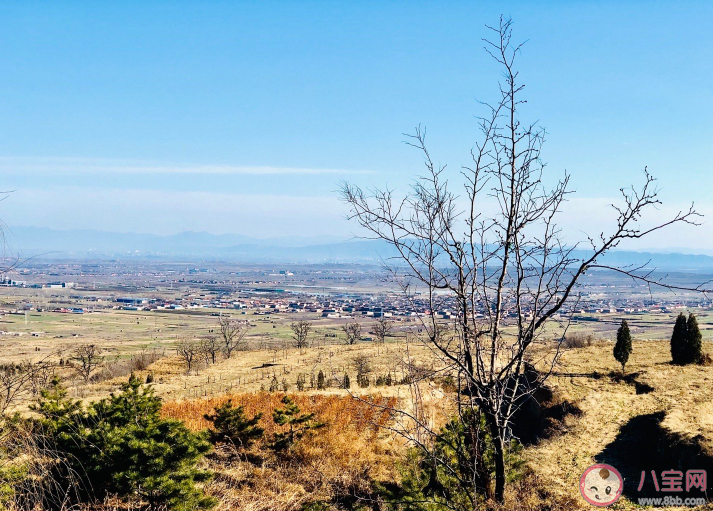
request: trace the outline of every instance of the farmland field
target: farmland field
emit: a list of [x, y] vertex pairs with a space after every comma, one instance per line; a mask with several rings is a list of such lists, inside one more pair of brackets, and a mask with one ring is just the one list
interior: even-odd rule
[[[314, 501], [339, 501], [347, 494], [380, 499], [373, 488], [400, 480], [409, 449], [401, 434], [413, 427], [407, 418], [384, 409], [416, 413], [437, 431], [455, 411], [446, 372], [425, 341], [420, 316], [403, 314], [399, 294], [377, 275], [349, 292], [324, 288], [317, 294], [293, 290], [324, 276], [322, 270], [306, 270], [287, 287], [288, 275], [252, 269], [239, 282], [226, 280], [216, 289], [213, 279], [185, 282], [190, 273], [153, 277], [129, 288], [120, 288], [97, 275], [73, 288], [0, 288], [0, 340], [4, 364], [50, 361], [71, 396], [87, 403], [115, 393], [131, 374], [149, 383], [164, 403], [162, 413], [199, 432], [209, 426], [204, 416], [229, 399], [252, 413], [261, 413], [268, 438], [276, 428], [269, 418], [284, 394], [292, 396], [303, 410], [317, 415], [326, 424], [322, 434], [307, 437], [295, 452], [300, 463], [287, 464], [268, 452], [266, 440], [257, 443], [250, 455], [263, 459], [261, 468], [246, 460], [226, 462], [219, 451], [203, 463], [218, 475], [205, 489], [219, 500], [219, 509], [298, 510]], [[630, 481], [643, 467], [629, 463], [628, 450], [648, 448], [638, 439], [665, 438], [671, 454], [695, 448], [704, 459], [713, 459], [713, 419], [709, 402], [713, 397], [713, 370], [711, 366], [672, 367], [668, 341], [678, 312], [696, 312], [707, 352], [713, 353], [713, 312], [706, 301], [684, 301], [681, 296], [661, 293], [648, 302], [634, 293], [621, 298], [623, 290], [606, 291], [595, 281], [583, 289], [600, 309], [593, 312], [591, 304], [558, 319], [543, 332], [536, 353], [550, 354], [564, 332], [587, 340], [582, 348], [566, 348], [547, 383], [553, 407], [568, 411], [550, 422], [547, 434], [525, 443], [523, 479], [509, 489], [505, 509], [586, 509], [578, 494], [578, 476], [592, 463], [612, 463]], [[245, 327], [245, 337], [229, 358], [219, 354], [214, 362], [197, 354], [189, 369], [180, 347], [214, 337], [220, 341], [220, 321], [226, 319]], [[635, 344], [624, 378], [612, 356], [613, 340], [623, 318], [628, 322]], [[97, 346], [99, 358], [87, 381], [77, 373], [76, 349], [90, 345]], [[307, 347], [297, 348], [291, 324], [301, 321], [310, 323]], [[383, 344], [376, 342], [377, 313], [386, 312], [390, 330]], [[343, 327], [350, 322], [361, 325], [360, 340], [348, 345]], [[27, 393], [10, 408], [25, 413], [36, 396]], [[634, 509], [629, 485], [617, 509]], [[329, 280], [359, 279], [342, 267]], [[451, 324], [447, 307], [438, 321], [445, 327]], [[414, 370], [425, 377], [413, 380]], [[318, 480], [309, 471], [322, 474]], [[524, 490], [528, 499], [518, 499]]]

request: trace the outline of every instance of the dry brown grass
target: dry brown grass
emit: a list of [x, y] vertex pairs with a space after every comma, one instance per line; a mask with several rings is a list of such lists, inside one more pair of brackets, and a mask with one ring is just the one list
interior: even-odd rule
[[164, 403], [163, 415], [182, 420], [193, 430], [207, 429], [209, 423], [202, 417], [230, 398], [235, 404], [244, 406], [247, 416], [263, 412], [261, 426], [265, 428], [265, 436], [244, 456], [234, 457], [219, 449], [208, 461], [209, 467], [216, 472], [216, 478], [207, 486], [207, 491], [219, 499], [218, 509], [235, 509], [259, 511], [292, 511], [312, 502], [328, 502], [338, 509], [338, 502], [377, 498], [373, 486], [373, 481], [391, 481], [398, 477], [396, 463], [401, 454], [401, 445], [383, 434], [382, 428], [389, 420], [389, 414], [380, 407], [394, 407], [396, 399], [374, 395], [369, 398], [375, 406], [348, 396], [299, 394], [291, 396], [304, 413], [315, 413], [318, 420], [326, 422], [327, 426], [304, 438], [285, 454], [274, 453], [265, 446], [274, 433], [281, 428], [273, 423], [271, 416], [273, 410], [283, 406], [280, 400], [284, 394], [254, 393], [250, 394], [233, 394], [198, 400], [185, 400]]
[[[389, 414], [380, 408], [384, 406], [391, 407], [395, 406], [395, 399], [374, 395], [368, 397], [369, 401], [378, 406], [372, 406], [367, 402], [351, 398], [350, 396], [310, 394], [288, 394], [304, 413], [315, 413], [321, 421], [327, 422], [329, 429], [343, 430], [351, 426], [361, 431], [376, 434], [389, 418]], [[236, 393], [195, 400], [181, 400], [164, 403], [162, 411], [163, 416], [181, 420], [191, 429], [195, 431], [207, 429], [211, 423], [204, 419], [204, 415], [212, 412], [217, 407], [230, 400], [236, 405], [243, 406], [248, 417], [262, 412], [264, 418], [262, 425], [269, 436], [278, 430], [270, 418], [274, 409], [284, 407], [281, 401], [285, 393], [276, 393], [260, 392], [258, 393]]]
[[[417, 343], [409, 344], [407, 356], [405, 343], [393, 343], [382, 346], [366, 343], [355, 345], [336, 344], [305, 349], [256, 350], [236, 352], [231, 359], [221, 359], [218, 363], [209, 365], [199, 364], [197, 370], [187, 374], [184, 362], [169, 350], [169, 355], [152, 364], [146, 370], [135, 373], [142, 380], [151, 372], [157, 394], [168, 400], [193, 399], [235, 393], [252, 393], [268, 390], [273, 376], [278, 380], [281, 391], [283, 380], [287, 383], [289, 392], [295, 391], [297, 378], [301, 373], [306, 378], [309, 388], [310, 376], [316, 376], [321, 370], [331, 386], [318, 393], [348, 395], [347, 391], [340, 388], [344, 373], [348, 373], [351, 379], [353, 392], [361, 394], [375, 393], [394, 395], [401, 394], [405, 387], [386, 387], [359, 389], [356, 384], [356, 373], [354, 362], [358, 357], [365, 357], [370, 361], [371, 380], [390, 373], [394, 381], [400, 381], [407, 373], [406, 361], [407, 357], [417, 366], [429, 369], [437, 368], [428, 349]], [[126, 378], [116, 378], [95, 385], [88, 391], [93, 395], [115, 389]]]
[[[617, 438], [621, 427], [634, 417], [659, 412], [665, 413], [665, 419], [661, 424], [667, 431], [685, 438], [697, 438], [709, 452], [713, 450], [713, 367], [693, 365], [681, 367], [670, 364], [670, 344], [664, 341], [634, 341], [633, 353], [627, 366], [627, 374], [637, 373], [636, 380], [653, 388], [649, 393], [637, 394], [635, 386], [619, 378], [610, 378], [610, 373], [618, 371], [612, 355], [613, 343], [599, 342], [592, 346], [564, 352], [557, 370], [559, 374], [548, 382], [564, 397], [578, 404], [583, 413], [580, 418], [571, 418], [565, 426], [566, 433], [526, 450], [526, 457], [530, 466], [545, 488], [558, 498], [570, 499], [584, 510], [590, 507], [579, 498], [578, 480], [586, 468], [595, 463], [595, 457]], [[622, 498], [616, 509], [634, 509], [633, 504]]]

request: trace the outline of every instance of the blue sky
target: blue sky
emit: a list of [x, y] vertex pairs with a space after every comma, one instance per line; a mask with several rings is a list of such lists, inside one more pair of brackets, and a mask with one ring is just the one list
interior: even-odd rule
[[[666, 214], [693, 200], [712, 217], [713, 164], [709, 155], [713, 138], [713, 2], [532, 2], [123, 2], [0, 2], [0, 188], [14, 191], [0, 206], [0, 217], [8, 224], [169, 234], [191, 229], [218, 233], [233, 232], [259, 237], [287, 235], [348, 235], [353, 231], [334, 192], [342, 179], [366, 185], [406, 186], [420, 170], [420, 156], [401, 142], [417, 123], [427, 126], [432, 155], [455, 171], [466, 162], [476, 136], [477, 99], [493, 99], [499, 72], [481, 48], [486, 24], [495, 24], [500, 14], [513, 17], [516, 40], [528, 40], [519, 63], [529, 99], [523, 117], [540, 121], [550, 132], [544, 154], [550, 173], [571, 172], [578, 199], [570, 205], [568, 228], [597, 230], [608, 217], [604, 207], [620, 186], [639, 181], [645, 164], [659, 180]], [[651, 238], [636, 248], [689, 248], [699, 251], [713, 250], [713, 230], [707, 225]]]

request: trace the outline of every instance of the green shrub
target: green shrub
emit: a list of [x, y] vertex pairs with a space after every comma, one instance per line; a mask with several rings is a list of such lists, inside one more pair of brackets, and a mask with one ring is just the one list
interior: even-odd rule
[[688, 318], [682, 313], [680, 313], [675, 323], [671, 339], [671, 350], [672, 360], [674, 364], [684, 365], [694, 363], [699, 363], [702, 359], [702, 338], [695, 315], [690, 314]]
[[306, 386], [306, 378], [304, 374], [300, 372], [297, 377], [296, 386], [298, 391], [304, 391]]
[[[410, 448], [405, 461], [401, 466], [402, 480], [400, 488], [385, 490], [386, 496], [390, 499], [396, 499], [403, 503], [403, 509], [411, 511], [444, 511], [448, 510], [469, 511], [477, 509], [488, 492], [495, 473], [493, 441], [485, 426], [484, 417], [475, 411], [468, 410], [460, 417], [454, 418], [441, 429], [429, 448]], [[505, 457], [508, 483], [514, 481], [522, 476], [524, 461], [521, 456], [522, 446], [513, 439], [508, 444]]]
[[249, 419], [245, 415], [243, 406], [234, 407], [232, 401], [228, 400], [227, 402], [216, 408], [214, 413], [209, 415], [207, 413], [204, 417], [213, 424], [213, 429], [209, 430], [211, 439], [214, 443], [223, 442], [229, 442], [239, 447], [246, 448], [255, 440], [259, 439], [264, 434], [264, 429], [258, 426], [263, 413], [259, 413]]
[[695, 314], [689, 314], [687, 325], [686, 353], [688, 363], [700, 363], [702, 360], [702, 335], [699, 328]]
[[151, 387], [144, 387], [137, 378], [131, 377], [119, 393], [91, 404], [85, 409], [79, 402], [68, 399], [65, 391], [56, 380], [51, 390], [43, 391], [35, 410], [41, 415], [40, 423], [53, 441], [62, 469], [77, 475], [81, 481], [80, 498], [89, 502], [111, 495], [143, 502], [150, 508], [197, 509], [212, 507], [213, 501], [205, 496], [195, 483], [209, 479], [210, 473], [199, 469], [196, 464], [210, 449], [210, 445], [202, 435], [192, 433], [178, 420], [160, 418], [161, 400]]
[[673, 330], [670, 345], [673, 364], [684, 364], [685, 354], [685, 348], [687, 333], [687, 323], [685, 314], [680, 313], [677, 317]]
[[359, 373], [358, 375], [357, 373], [357, 385], [361, 388], [368, 388], [370, 384], [369, 376], [367, 374], [363, 374]]
[[269, 392], [274, 393], [272, 392], [277, 392], [279, 388], [279, 383], [276, 376], [274, 374], [271, 380], [269, 388]]
[[281, 401], [286, 407], [275, 409], [273, 413], [273, 421], [278, 425], [288, 427], [286, 431], [276, 433], [272, 446], [275, 450], [286, 450], [302, 437], [308, 432], [325, 426], [325, 424], [315, 420], [315, 413], [302, 414], [298, 405], [288, 396], [284, 396]]

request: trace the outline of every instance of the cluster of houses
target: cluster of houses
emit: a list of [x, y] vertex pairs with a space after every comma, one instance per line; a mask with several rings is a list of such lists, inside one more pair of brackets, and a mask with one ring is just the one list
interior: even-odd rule
[[0, 280], [0, 287], [13, 287], [22, 288], [45, 289], [71, 289], [76, 288], [77, 284], [74, 282], [58, 282], [38, 283], [28, 284], [28, 282], [24, 280], [15, 280], [8, 277], [2, 277]]
[[[57, 279], [79, 280], [83, 284], [68, 296], [60, 291], [57, 300], [50, 300], [54, 312], [77, 314], [109, 308], [140, 311], [211, 309], [211, 313], [220, 314], [220, 310], [235, 310], [259, 316], [280, 313], [303, 313], [331, 319], [360, 317], [405, 319], [430, 315], [433, 310], [438, 318], [446, 320], [456, 318], [459, 313], [452, 297], [440, 295], [431, 303], [424, 294], [416, 293], [410, 296], [388, 291], [375, 282], [371, 273], [346, 269], [306, 270], [257, 270], [233, 271], [229, 269], [219, 271], [197, 268], [179, 268], [175, 265], [131, 266], [115, 263], [87, 264], [68, 267], [45, 265], [17, 275], [21, 278], [29, 278], [31, 283], [0, 275], [0, 287], [20, 287], [50, 289], [76, 289], [78, 284], [70, 281], [53, 281]], [[704, 297], [687, 300], [679, 295], [668, 298], [652, 299], [643, 295], [622, 294], [618, 297], [588, 290], [584, 292], [581, 300], [567, 305], [560, 313], [595, 317], [600, 314], [671, 314], [683, 309], [695, 307], [709, 308], [713, 305]], [[532, 314], [526, 305], [519, 312], [514, 303], [505, 301], [505, 317], [512, 319], [520, 313]], [[482, 305], [475, 315], [485, 316], [489, 311]], [[100, 279], [100, 295], [96, 291], [95, 275]], [[365, 281], [371, 289], [384, 291], [366, 291]], [[81, 290], [90, 288], [93, 282], [94, 292]], [[43, 283], [37, 280], [50, 280]]]
[[[380, 318], [407, 318], [431, 315], [431, 304], [422, 296], [407, 297], [397, 294], [360, 295], [356, 294], [325, 294], [291, 293], [284, 290], [270, 291], [255, 288], [237, 293], [189, 293], [182, 297], [173, 299], [163, 298], [121, 297], [114, 299], [114, 308], [145, 311], [195, 309], [219, 309], [248, 311], [254, 315], [268, 315], [278, 313], [308, 313], [327, 318], [350, 318], [357, 317]], [[566, 307], [560, 313], [564, 315], [577, 314], [587, 315], [614, 314], [673, 313], [680, 309], [695, 307], [711, 307], [710, 303], [685, 304], [680, 302], [650, 303], [628, 299], [617, 301], [591, 301]], [[445, 297], [439, 300], [438, 308], [433, 310], [437, 318], [447, 320], [458, 316], [452, 299]], [[518, 312], [513, 304], [506, 304], [506, 318], [515, 317]], [[476, 316], [486, 316], [487, 310], [476, 310]], [[521, 312], [527, 315], [532, 313], [526, 305]]]

